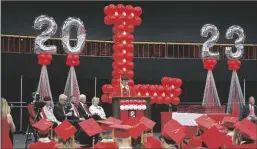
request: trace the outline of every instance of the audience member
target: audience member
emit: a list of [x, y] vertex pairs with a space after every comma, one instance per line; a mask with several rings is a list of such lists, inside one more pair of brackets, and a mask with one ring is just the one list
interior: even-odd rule
[[10, 149], [14, 147], [13, 146], [9, 135], [9, 131], [11, 131], [13, 134], [15, 131], [15, 125], [13, 121], [12, 117], [10, 113], [11, 113], [11, 111], [10, 107], [9, 107], [7, 102], [6, 99], [2, 98], [1, 99], [1, 115], [2, 113], [1, 118], [1, 136], [2, 148]]
[[90, 113], [93, 115], [98, 115], [100, 118], [101, 119], [103, 120], [106, 119], [106, 115], [103, 108], [102, 107], [98, 105], [100, 101], [98, 97], [93, 97], [92, 102], [92, 104], [89, 108]]
[[57, 120], [53, 112], [52, 101], [50, 97], [45, 97], [44, 99], [45, 105], [42, 109], [41, 112], [41, 116], [42, 118], [52, 122], [54, 123], [54, 128], [61, 123], [61, 122]]
[[80, 101], [78, 105], [78, 111], [80, 115], [80, 117], [83, 117], [85, 119], [89, 119], [91, 116], [91, 114], [87, 106], [86, 101], [86, 96], [83, 94], [81, 94], [80, 97]]
[[57, 120], [61, 122], [67, 119], [67, 117], [72, 116], [72, 112], [68, 112], [66, 113], [65, 109], [67, 100], [67, 96], [63, 94], [62, 93], [59, 97], [59, 102], [54, 106], [54, 110], [53, 111], [55, 116]]

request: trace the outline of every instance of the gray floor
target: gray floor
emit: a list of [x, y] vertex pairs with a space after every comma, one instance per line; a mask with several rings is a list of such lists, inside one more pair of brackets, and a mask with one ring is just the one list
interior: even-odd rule
[[[15, 134], [14, 137], [14, 142], [13, 140], [14, 145], [14, 149], [25, 149], [25, 147], [26, 135], [20, 134]], [[161, 134], [159, 133], [154, 133], [154, 136], [158, 136]], [[29, 142], [32, 143], [32, 141]], [[78, 143], [77, 145], [79, 146]]]

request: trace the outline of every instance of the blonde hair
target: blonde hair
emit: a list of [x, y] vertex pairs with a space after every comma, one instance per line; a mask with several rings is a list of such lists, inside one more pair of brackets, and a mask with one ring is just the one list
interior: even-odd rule
[[96, 101], [100, 101], [101, 100], [97, 97], [93, 97], [92, 99], [92, 103]]
[[234, 134], [232, 138], [232, 139], [234, 143], [235, 144], [241, 145], [240, 144], [242, 140], [242, 136], [240, 132], [236, 129], [234, 130]]
[[9, 112], [8, 113], [9, 109], [9, 106], [5, 98], [1, 98], [1, 108], [2, 118], [6, 116]]
[[72, 144], [72, 140], [70, 137], [68, 140], [64, 141], [60, 138], [58, 138], [58, 142], [57, 147], [59, 149], [75, 149], [75, 145]]

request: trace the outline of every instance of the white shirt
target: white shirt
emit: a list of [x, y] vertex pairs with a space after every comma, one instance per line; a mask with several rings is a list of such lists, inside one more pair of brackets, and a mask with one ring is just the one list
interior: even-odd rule
[[[255, 111], [253, 110], [255, 110], [253, 105], [249, 104], [249, 115], [251, 116], [255, 116]], [[253, 111], [253, 114], [251, 114], [251, 111]]]
[[128, 90], [129, 90], [129, 86], [128, 85], [126, 86], [121, 85], [122, 88], [124, 89], [124, 88]]
[[100, 106], [91, 105], [89, 108], [89, 112], [90, 110], [91, 114], [95, 114], [99, 115], [102, 119], [106, 119], [106, 115], [102, 107]]
[[43, 109], [45, 115], [47, 120], [59, 123], [59, 121], [58, 121], [53, 113], [53, 109], [50, 105], [50, 107], [44, 106]]
[[47, 143], [52, 141], [47, 137], [45, 138], [39, 138], [38, 141], [40, 142]]

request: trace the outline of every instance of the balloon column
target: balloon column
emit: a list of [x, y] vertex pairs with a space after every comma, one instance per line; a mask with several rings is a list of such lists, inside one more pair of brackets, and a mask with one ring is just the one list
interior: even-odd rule
[[[130, 87], [134, 85], [133, 76], [134, 78], [134, 70], [133, 72], [134, 66], [133, 60], [134, 58], [134, 53], [133, 55], [134, 48], [133, 44], [134, 38], [133, 34], [135, 26], [136, 26], [140, 25], [142, 21], [140, 17], [142, 13], [142, 9], [139, 7], [134, 7], [130, 5], [125, 6], [121, 4], [116, 5], [110, 4], [110, 5], [104, 7], [104, 12], [106, 16], [104, 18], [104, 23], [107, 25], [113, 25], [112, 29], [114, 33], [113, 38], [112, 38], [114, 42], [113, 48], [114, 52], [112, 56], [114, 61], [113, 60], [112, 67], [113, 69], [112, 74], [112, 78], [113, 76], [111, 83], [113, 87], [116, 87], [120, 85], [120, 78], [122, 75], [126, 75], [130, 78], [129, 83]], [[103, 92], [109, 94], [110, 85], [104, 85], [102, 89], [103, 89]], [[109, 95], [103, 95], [102, 98], [103, 102], [107, 102], [107, 96]], [[109, 97], [108, 100], [111, 104], [111, 97]]]
[[[79, 101], [80, 92], [78, 84], [75, 70], [74, 66], [79, 66], [80, 63], [78, 54], [83, 50], [86, 38], [85, 29], [83, 22], [78, 18], [70, 17], [69, 18], [65, 20], [61, 31], [62, 31], [61, 35], [62, 45], [64, 50], [67, 54], [66, 64], [70, 67], [69, 73], [67, 78], [65, 88], [63, 93], [69, 97], [74, 96], [77, 104]], [[78, 37], [77, 43], [75, 47], [71, 47], [70, 42], [70, 28], [74, 26], [75, 26], [77, 30], [77, 39]]]
[[214, 53], [209, 50], [215, 45], [219, 38], [220, 34], [216, 26], [211, 24], [207, 24], [203, 26], [200, 32], [202, 37], [207, 37], [210, 32], [211, 36], [203, 45], [202, 48], [201, 57], [203, 61], [204, 67], [204, 69], [208, 70], [205, 87], [203, 100], [202, 102], [202, 106], [220, 106], [220, 102], [215, 82], [212, 71], [215, 67], [219, 58], [220, 54], [218, 53], [220, 52]]
[[48, 96], [52, 98], [53, 100], [52, 95], [49, 80], [47, 69], [47, 65], [51, 64], [52, 58], [52, 54], [55, 54], [57, 49], [56, 46], [52, 45], [45, 45], [45, 41], [49, 39], [50, 37], [56, 33], [57, 29], [57, 25], [53, 18], [45, 15], [41, 15], [34, 20], [34, 29], [39, 30], [41, 30], [44, 25], [48, 26], [48, 30], [44, 31], [38, 36], [36, 38], [34, 44], [34, 50], [37, 55], [38, 53], [38, 64], [41, 65], [42, 65], [40, 77], [38, 84], [37, 91], [35, 92], [39, 93], [41, 99], [40, 100], [42, 101], [44, 97]]
[[241, 112], [242, 114], [243, 106], [245, 103], [245, 102], [238, 77], [237, 72], [240, 68], [241, 64], [240, 59], [243, 55], [244, 51], [244, 47], [243, 45], [245, 38], [244, 30], [240, 26], [234, 25], [230, 27], [229, 27], [226, 33], [226, 38], [229, 39], [233, 39], [233, 35], [234, 37], [235, 33], [238, 37], [239, 38], [235, 40], [235, 46], [237, 50], [234, 54], [232, 51], [232, 47], [228, 47], [224, 48], [226, 49], [225, 53], [228, 59], [228, 69], [232, 71], [233, 71], [232, 74], [230, 88], [229, 96], [227, 106], [227, 113], [233, 113], [231, 114], [235, 117], [242, 117]]

